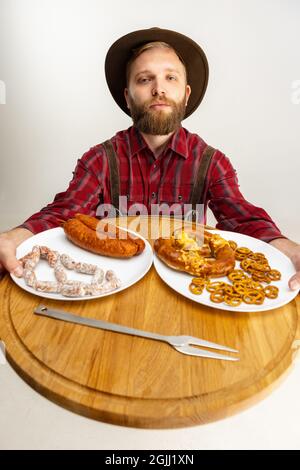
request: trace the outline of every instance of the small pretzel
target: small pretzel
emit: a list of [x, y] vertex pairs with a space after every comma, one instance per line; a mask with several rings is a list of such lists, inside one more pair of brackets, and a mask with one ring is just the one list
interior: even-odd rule
[[246, 259], [247, 259], [247, 254], [243, 253], [239, 253], [235, 252], [235, 259], [239, 261]]
[[208, 281], [204, 278], [198, 277], [192, 279], [192, 283], [197, 286], [205, 286], [205, 285], [207, 282]]
[[203, 290], [203, 287], [198, 285], [196, 285], [192, 283], [189, 285], [189, 289], [193, 294], [198, 295], [202, 294]]
[[255, 270], [265, 272], [270, 270], [270, 267], [264, 263], [263, 263], [256, 261], [252, 260], [254, 261], [251, 267]]
[[255, 290], [259, 290], [259, 291], [263, 290], [263, 286], [260, 283], [260, 282], [250, 279], [249, 286], [251, 288]]
[[253, 253], [248, 254], [248, 258], [252, 259], [256, 261], [261, 262], [268, 263], [267, 259], [264, 254], [257, 252]]
[[241, 281], [236, 281], [233, 283], [233, 287], [236, 292], [237, 293], [241, 295], [246, 294], [248, 292], [249, 288]]
[[236, 250], [237, 253], [244, 254], [248, 255], [248, 254], [252, 253], [250, 249], [246, 247], [238, 247]]
[[245, 257], [246, 258], [242, 260], [240, 264], [241, 268], [246, 271], [248, 271], [249, 268], [252, 268], [253, 262], [254, 261]]
[[231, 296], [227, 295], [225, 295], [224, 299], [225, 303], [226, 303], [231, 306], [239, 306], [242, 302], [242, 298], [240, 296], [236, 295]]
[[265, 297], [263, 292], [256, 290], [250, 290], [245, 294], [243, 296], [243, 301], [248, 304], [258, 304], [258, 305], [263, 303], [264, 297]]
[[251, 270], [253, 271], [251, 272], [252, 276], [255, 276], [258, 280], [260, 279], [264, 279], [266, 276], [264, 272], [255, 270]]
[[232, 281], [239, 281], [245, 279], [246, 279], [246, 275], [244, 274], [243, 270], [237, 270], [239, 269], [235, 270], [234, 270], [230, 273], [229, 273], [227, 277]]
[[236, 295], [236, 293], [232, 285], [227, 284], [226, 286], [225, 284], [224, 291], [227, 296], [232, 296]]
[[236, 242], [231, 240], [228, 241], [228, 242], [230, 246], [233, 250], [236, 250], [237, 246], [238, 246]]
[[266, 296], [267, 297], [273, 299], [278, 297], [278, 293], [279, 291], [278, 287], [274, 286], [268, 286], [264, 288], [264, 292]]
[[281, 274], [278, 270], [272, 269], [267, 273], [267, 277], [272, 281], [276, 281], [281, 279]]
[[225, 285], [226, 285], [225, 282], [215, 281], [213, 282], [209, 282], [206, 287], [207, 291], [209, 292], [213, 292], [217, 290], [224, 289]]
[[253, 272], [251, 275], [251, 276], [254, 282], [255, 281], [260, 283], [261, 282], [269, 283], [271, 282], [266, 275], [266, 274], [262, 273], [265, 275], [261, 276], [256, 274], [256, 272]]
[[220, 303], [224, 301], [225, 297], [223, 291], [219, 291], [217, 290], [213, 292], [212, 292], [210, 296], [210, 300], [214, 302], [215, 303]]

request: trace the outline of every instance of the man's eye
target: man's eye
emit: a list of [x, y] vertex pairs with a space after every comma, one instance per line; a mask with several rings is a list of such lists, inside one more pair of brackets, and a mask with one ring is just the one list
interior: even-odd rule
[[176, 77], [174, 76], [169, 76], [168, 78], [171, 80], [176, 80]]
[[149, 78], [141, 78], [137, 81], [140, 83], [145, 83], [151, 79]]

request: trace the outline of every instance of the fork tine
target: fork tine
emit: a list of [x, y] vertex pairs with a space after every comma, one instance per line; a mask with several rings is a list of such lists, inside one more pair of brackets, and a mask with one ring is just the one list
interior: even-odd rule
[[203, 350], [186, 345], [182, 346], [174, 346], [176, 350], [184, 354], [208, 358], [225, 360], [230, 361], [239, 361], [239, 357], [233, 357], [227, 356], [209, 351]]
[[215, 343], [198, 338], [190, 336], [191, 337], [186, 337], [188, 344], [196, 345], [214, 349], [222, 350], [230, 352], [238, 353], [239, 351], [220, 344]]

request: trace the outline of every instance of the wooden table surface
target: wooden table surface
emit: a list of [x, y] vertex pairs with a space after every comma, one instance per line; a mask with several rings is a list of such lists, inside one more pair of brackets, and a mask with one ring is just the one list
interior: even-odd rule
[[[27, 292], [17, 286], [7, 274], [0, 284], [0, 339], [5, 342], [8, 360], [18, 373], [35, 389], [51, 400], [73, 411], [95, 419], [121, 425], [148, 428], [167, 428], [189, 426], [216, 420], [234, 413], [257, 401], [271, 391], [288, 370], [300, 345], [300, 303], [299, 296], [283, 307], [260, 313], [237, 313], [204, 306], [179, 295], [161, 281], [153, 266], [146, 276], [133, 286], [116, 294], [101, 298], [76, 302], [45, 299]], [[96, 318], [132, 327], [169, 335], [187, 334], [230, 346], [239, 350], [240, 361], [234, 362], [213, 360], [183, 355], [164, 343], [63, 322], [34, 315], [33, 310], [41, 303], [49, 307], [72, 312], [81, 316]], [[150, 234], [147, 219], [133, 218], [122, 218], [119, 223], [139, 230], [142, 235]], [[165, 220], [154, 218], [155, 236], [166, 231]]]

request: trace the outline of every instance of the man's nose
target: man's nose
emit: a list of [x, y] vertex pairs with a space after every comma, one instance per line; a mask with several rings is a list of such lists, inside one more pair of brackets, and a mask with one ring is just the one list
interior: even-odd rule
[[165, 95], [166, 92], [164, 87], [163, 86], [160, 82], [156, 81], [153, 85], [152, 91], [152, 95], [155, 96], [159, 95], [157, 96]]

